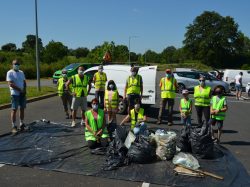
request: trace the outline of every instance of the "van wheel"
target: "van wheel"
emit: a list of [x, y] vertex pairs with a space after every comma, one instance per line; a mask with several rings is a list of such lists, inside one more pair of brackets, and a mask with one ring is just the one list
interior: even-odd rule
[[248, 97], [250, 97], [250, 88], [248, 91]]
[[127, 104], [127, 100], [125, 100], [121, 98], [119, 100], [118, 110], [119, 109], [118, 113], [121, 114], [126, 114], [127, 113], [127, 109], [128, 105]]
[[185, 89], [185, 85], [180, 83], [178, 85], [178, 89], [177, 90], [179, 94], [182, 94], [182, 91]]

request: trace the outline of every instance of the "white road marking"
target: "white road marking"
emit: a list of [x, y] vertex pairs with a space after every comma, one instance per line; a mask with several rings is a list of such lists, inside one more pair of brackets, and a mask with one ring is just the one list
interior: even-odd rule
[[0, 168], [4, 166], [6, 164], [0, 164]]
[[149, 187], [150, 185], [150, 183], [147, 183], [143, 182], [142, 185], [142, 187]]

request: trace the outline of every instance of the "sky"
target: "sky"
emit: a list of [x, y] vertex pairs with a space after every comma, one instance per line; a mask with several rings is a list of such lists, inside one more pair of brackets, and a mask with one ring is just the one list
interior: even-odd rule
[[[42, 40], [44, 47], [51, 40], [58, 41], [73, 49], [80, 47], [86, 47], [91, 49], [98, 45], [102, 45], [105, 40], [109, 42], [114, 41], [116, 45], [129, 45], [129, 37], [130, 39], [130, 50], [137, 53], [143, 53], [149, 49], [160, 52], [165, 48], [169, 46], [182, 47], [187, 25], [192, 24], [194, 19], [205, 11], [215, 11], [224, 16], [231, 16], [239, 26], [239, 30], [243, 32], [246, 36], [250, 37], [250, 13], [249, 9], [250, 5], [250, 1], [246, 0], [149, 0], [38, 0], [38, 18], [39, 36]], [[28, 34], [35, 34], [35, 0], [1, 0], [0, 5], [0, 46], [9, 43], [15, 43], [19, 49]]]

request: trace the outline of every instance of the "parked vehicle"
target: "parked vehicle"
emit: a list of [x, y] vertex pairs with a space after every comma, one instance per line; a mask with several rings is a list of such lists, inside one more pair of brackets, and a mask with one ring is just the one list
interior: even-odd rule
[[177, 72], [184, 71], [189, 71], [194, 72], [192, 71], [197, 71], [199, 70], [188, 68], [175, 68], [176, 73]]
[[[131, 75], [131, 71], [130, 73], [131, 66], [127, 65], [104, 65], [103, 68], [104, 68], [103, 72], [105, 72], [108, 80], [114, 80], [116, 84], [119, 94], [120, 99], [119, 104], [119, 112], [122, 113], [126, 113], [127, 109], [127, 104], [123, 97], [124, 95], [124, 90], [127, 78]], [[152, 105], [156, 103], [156, 78], [157, 66], [146, 66], [144, 67], [138, 67], [139, 69], [138, 74], [142, 75], [143, 83], [143, 91], [142, 104], [148, 105]], [[88, 69], [84, 72], [84, 73], [92, 79], [94, 75], [98, 70], [98, 67], [93, 67]], [[92, 88], [87, 98], [88, 102], [90, 102], [95, 96], [95, 92], [94, 85], [92, 82]]]
[[[99, 64], [83, 63], [73, 63], [63, 68], [64, 69], [68, 70], [67, 71], [67, 77], [70, 77], [76, 74], [77, 74], [77, 70], [79, 66], [83, 66], [85, 69], [85, 70], [91, 67], [101, 65]], [[53, 83], [56, 84], [57, 84], [58, 79], [61, 78], [62, 70], [57, 70], [53, 75]]]
[[183, 89], [187, 89], [191, 91], [193, 91], [195, 86], [199, 85], [199, 79], [201, 75], [205, 77], [206, 79], [206, 85], [210, 86], [211, 87], [213, 91], [218, 87], [220, 87], [224, 93], [230, 93], [229, 84], [225, 82], [220, 80], [213, 76], [205, 72], [194, 72], [184, 71], [182, 72], [173, 72], [174, 76], [176, 79], [178, 83], [178, 89], [179, 93], [181, 93]]
[[246, 87], [246, 92], [248, 95], [249, 98], [250, 96], [250, 83], [248, 83]]
[[223, 81], [227, 82], [230, 86], [230, 89], [233, 90], [235, 89], [235, 76], [239, 74], [241, 72], [243, 72], [242, 83], [243, 88], [245, 88], [250, 81], [250, 70], [240, 70], [230, 69], [226, 69], [224, 72]]

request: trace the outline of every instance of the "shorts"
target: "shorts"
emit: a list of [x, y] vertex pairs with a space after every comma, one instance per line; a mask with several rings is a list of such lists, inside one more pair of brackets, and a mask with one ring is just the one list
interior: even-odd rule
[[11, 108], [17, 110], [18, 108], [19, 105], [21, 109], [27, 108], [26, 107], [26, 96], [15, 95], [11, 95]]
[[77, 110], [80, 106], [82, 111], [86, 111], [87, 109], [87, 97], [74, 97], [72, 98], [72, 102], [71, 109], [73, 110]]
[[216, 123], [217, 127], [217, 128], [221, 130], [223, 127], [223, 120], [210, 119], [210, 124], [213, 126], [215, 126]]
[[138, 94], [130, 94], [127, 96], [128, 102], [128, 106], [130, 106], [134, 107], [135, 103], [135, 100], [138, 99], [139, 99], [139, 100], [141, 104], [140, 95]]
[[235, 87], [236, 91], [242, 91], [242, 86], [240, 84], [236, 84]]

